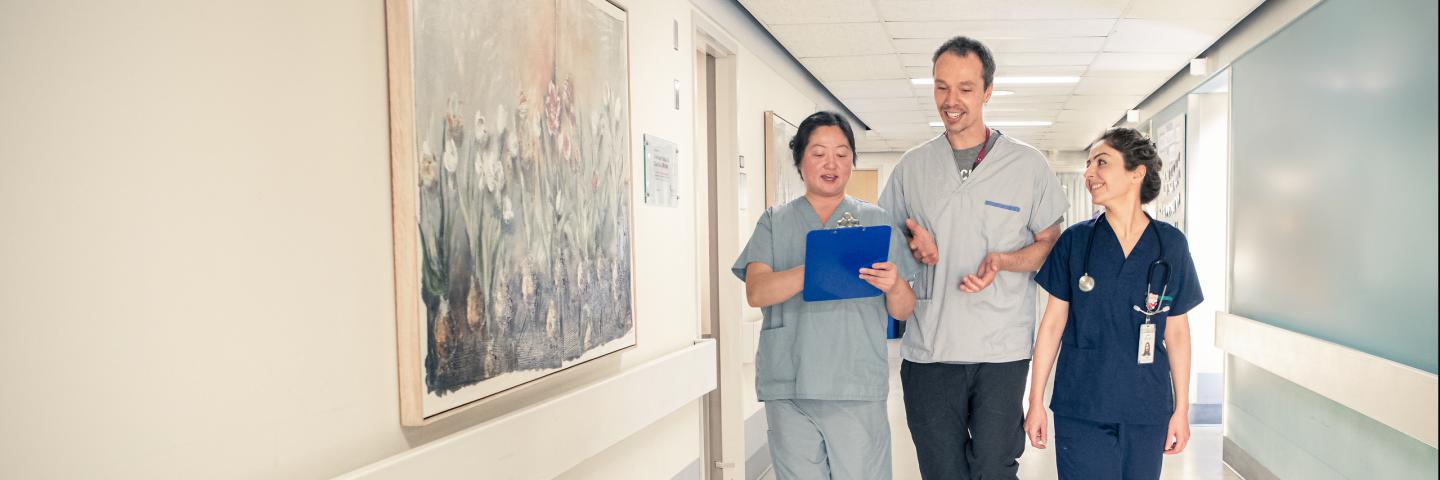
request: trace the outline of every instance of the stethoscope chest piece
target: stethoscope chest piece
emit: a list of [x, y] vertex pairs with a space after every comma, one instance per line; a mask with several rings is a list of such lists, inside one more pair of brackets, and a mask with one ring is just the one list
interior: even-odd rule
[[1078, 283], [1078, 288], [1083, 292], [1090, 292], [1094, 289], [1095, 285], [1095, 279], [1086, 273], [1079, 278]]

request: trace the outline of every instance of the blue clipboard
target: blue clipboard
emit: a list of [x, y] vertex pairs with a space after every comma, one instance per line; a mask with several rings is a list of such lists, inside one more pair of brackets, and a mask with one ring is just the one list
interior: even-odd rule
[[875, 263], [888, 261], [891, 227], [886, 225], [814, 230], [807, 233], [804, 281], [802, 296], [804, 301], [811, 302], [879, 296], [883, 293], [859, 277], [859, 269], [869, 268]]

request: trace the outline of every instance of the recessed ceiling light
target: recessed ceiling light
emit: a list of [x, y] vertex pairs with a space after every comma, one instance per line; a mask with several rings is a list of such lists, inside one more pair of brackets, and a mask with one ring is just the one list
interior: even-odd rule
[[995, 77], [995, 84], [1066, 84], [1077, 83], [1081, 80], [1079, 76], [1004, 76], [1000, 77]]

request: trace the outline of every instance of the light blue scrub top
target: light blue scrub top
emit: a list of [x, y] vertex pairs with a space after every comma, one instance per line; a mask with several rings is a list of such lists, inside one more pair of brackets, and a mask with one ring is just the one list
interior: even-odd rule
[[[762, 308], [764, 319], [756, 362], [758, 399], [762, 401], [794, 399], [881, 401], [888, 396], [888, 359], [886, 343], [887, 312], [885, 296], [816, 302], [805, 302], [800, 293], [781, 303]], [[804, 265], [806, 234], [812, 230], [836, 228], [838, 220], [847, 212], [852, 213], [865, 226], [892, 225], [889, 261], [896, 264], [901, 281], [909, 281], [917, 269], [898, 227], [890, 215], [877, 206], [847, 196], [823, 226], [808, 199], [802, 196], [786, 204], [768, 209], [760, 218], [750, 239], [731, 269], [743, 282], [749, 263], [765, 263], [778, 272]]]

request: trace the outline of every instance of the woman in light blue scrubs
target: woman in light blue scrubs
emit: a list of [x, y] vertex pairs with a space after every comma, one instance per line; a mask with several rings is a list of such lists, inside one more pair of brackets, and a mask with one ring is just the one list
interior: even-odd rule
[[1029, 407], [1024, 427], [1033, 447], [1046, 448], [1047, 418], [1043, 398], [1052, 365], [1056, 367], [1052, 401], [1057, 467], [1061, 479], [1159, 479], [1163, 455], [1183, 452], [1189, 438], [1188, 398], [1191, 350], [1187, 312], [1204, 300], [1185, 236], [1179, 229], [1149, 217], [1140, 207], [1154, 199], [1161, 188], [1161, 164], [1152, 141], [1133, 129], [1117, 128], [1106, 131], [1090, 148], [1084, 177], [1094, 204], [1104, 206], [1105, 214], [1071, 226], [1062, 235], [1035, 279], [1050, 295], [1035, 346]]
[[[819, 112], [802, 121], [790, 145], [793, 159], [806, 187], [805, 195], [783, 205], [767, 209], [731, 271], [745, 283], [748, 304], [762, 308], [764, 320], [756, 362], [757, 398], [765, 403], [771, 457], [778, 479], [846, 479], [869, 480], [891, 478], [890, 437], [886, 403], [888, 391], [887, 316], [909, 318], [916, 300], [908, 282], [916, 269], [894, 220], [880, 208], [844, 194], [855, 160], [854, 137], [847, 120], [833, 112]], [[814, 302], [803, 301], [805, 238], [810, 230], [835, 228], [847, 212], [866, 226], [891, 225], [889, 262], [876, 263], [854, 274], [881, 291], [883, 296]]]

